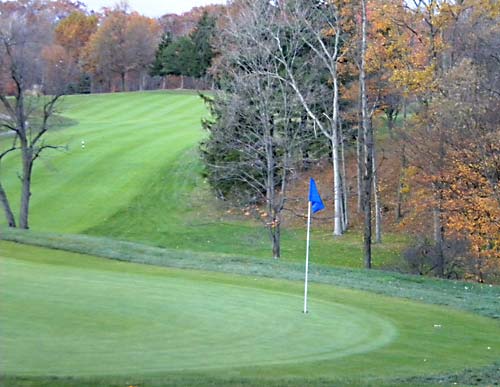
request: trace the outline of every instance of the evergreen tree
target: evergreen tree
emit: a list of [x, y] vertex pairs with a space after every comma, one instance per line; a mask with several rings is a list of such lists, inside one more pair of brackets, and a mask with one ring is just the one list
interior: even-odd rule
[[190, 76], [194, 76], [194, 70], [196, 61], [195, 54], [195, 48], [192, 40], [188, 37], [180, 37], [164, 49], [162, 54], [163, 64], [163, 72], [167, 75]]
[[183, 36], [173, 41], [171, 34], [169, 32], [164, 36], [157, 49], [155, 59], [150, 71], [151, 75], [165, 76], [169, 75], [188, 76], [200, 78], [205, 76], [214, 56], [211, 42], [215, 34], [216, 26], [215, 17], [205, 12], [191, 34], [187, 36]]
[[156, 51], [155, 55], [155, 59], [150, 69], [150, 75], [153, 76], [162, 76], [162, 77], [166, 75], [164, 68], [163, 54], [165, 50], [168, 46], [172, 44], [172, 36], [170, 32], [167, 32], [162, 38]]
[[212, 46], [212, 41], [216, 31], [216, 21], [215, 17], [210, 15], [206, 12], [204, 12], [194, 31], [189, 35], [194, 45], [194, 53], [196, 58], [193, 69], [193, 76], [199, 78], [205, 76], [214, 56], [214, 52]]

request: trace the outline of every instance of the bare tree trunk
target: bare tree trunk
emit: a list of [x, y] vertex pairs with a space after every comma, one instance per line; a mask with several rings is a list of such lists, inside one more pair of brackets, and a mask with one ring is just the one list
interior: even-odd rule
[[340, 146], [339, 123], [339, 111], [338, 80], [335, 76], [333, 80], [334, 84], [333, 116], [332, 119], [332, 136], [331, 140], [332, 146], [332, 157], [334, 177], [334, 185], [333, 189], [334, 193], [334, 235], [339, 236], [344, 233], [343, 221], [342, 200], [341, 170], [340, 159]]
[[121, 73], [120, 75], [121, 83], [121, 91], [124, 92], [126, 91], [126, 81], [125, 79], [126, 75], [125, 73]]
[[372, 149], [373, 157], [372, 155], [373, 171], [373, 185], [374, 199], [375, 221], [375, 243], [382, 243], [382, 217], [380, 200], [380, 196], [378, 180], [378, 168], [376, 158], [375, 146]]
[[438, 252], [436, 267], [436, 272], [439, 277], [444, 277], [445, 262], [444, 259], [444, 236], [445, 232], [443, 220], [443, 207], [442, 176], [442, 171], [444, 168], [446, 154], [445, 143], [445, 136], [442, 129], [439, 134], [439, 155], [438, 174], [440, 177], [439, 181], [435, 182], [432, 187], [437, 198], [437, 202], [433, 210], [434, 232], [434, 238]]
[[28, 219], [30, 198], [31, 196], [31, 183], [33, 160], [32, 152], [31, 148], [23, 146], [22, 152], [23, 166], [22, 184], [21, 191], [20, 216], [19, 220], [19, 224], [20, 228], [25, 229], [29, 229]]
[[280, 258], [280, 253], [281, 255], [280, 248], [280, 226], [279, 221], [276, 221], [274, 225], [270, 226], [273, 227], [272, 232], [272, 242], [273, 258], [278, 259]]
[[364, 232], [363, 243], [364, 241], [364, 256], [365, 268], [371, 268], [372, 264], [372, 256], [371, 252], [372, 238], [372, 204], [371, 200], [373, 163], [372, 159], [373, 151], [373, 130], [370, 124], [370, 119], [368, 109], [368, 105], [366, 83], [366, 75], [365, 71], [366, 65], [367, 37], [367, 27], [366, 0], [362, 0], [362, 40], [361, 57], [360, 76], [361, 92], [362, 114], [364, 145], [364, 157], [363, 194]]
[[[402, 205], [403, 199], [403, 192], [402, 192], [404, 181], [404, 174], [407, 167], [406, 150], [404, 140], [400, 138], [401, 144], [400, 166], [399, 179], [397, 190], [396, 206], [396, 210], [395, 219], [398, 223], [403, 217]], [[403, 131], [406, 131], [407, 119], [407, 100], [405, 96], [403, 99]]]
[[444, 230], [441, 217], [441, 211], [438, 207], [433, 210], [434, 235], [434, 237], [437, 249], [436, 274], [443, 279], [444, 275], [444, 265], [445, 267], [443, 246], [444, 238]]
[[145, 73], [141, 71], [140, 74], [140, 91], [143, 91], [145, 88], [145, 83], [146, 77]]
[[343, 227], [346, 231], [349, 225], [348, 206], [348, 200], [347, 177], [346, 170], [345, 153], [345, 149], [344, 138], [342, 135], [341, 148], [342, 173], [343, 200]]
[[181, 77], [181, 81], [180, 88], [182, 91], [184, 88], [184, 77], [183, 75], [179, 76]]
[[332, 145], [332, 156], [334, 176], [334, 185], [333, 189], [334, 193], [334, 230], [333, 234], [338, 236], [343, 234], [342, 219], [343, 218], [342, 211], [342, 198], [341, 179], [340, 168], [338, 142], [337, 136], [333, 136], [331, 141]]
[[8, 226], [11, 227], [16, 227], [15, 217], [14, 216], [6, 193], [3, 187], [0, 182], [0, 201], [4, 210]]
[[390, 108], [389, 107], [386, 111], [387, 126], [390, 138], [393, 139], [394, 137], [394, 128], [395, 122], [398, 116], [398, 109]]
[[445, 148], [445, 135], [442, 129], [440, 130], [439, 137], [438, 171], [437, 175], [440, 176], [439, 181], [433, 184], [434, 193], [437, 195], [437, 202], [433, 210], [434, 230], [434, 237], [436, 245], [438, 249], [438, 255], [436, 265], [436, 269], [438, 277], [444, 277], [444, 269], [445, 264], [444, 259], [444, 236], [445, 232], [443, 220], [443, 201], [442, 180], [443, 182], [442, 173], [445, 166], [446, 149]]
[[360, 214], [363, 210], [362, 198], [363, 196], [363, 171], [364, 155], [363, 151], [364, 147], [364, 143], [363, 139], [364, 137], [363, 130], [362, 107], [362, 94], [361, 83], [360, 81], [359, 96], [359, 112], [358, 116], [359, 118], [358, 122], [357, 137], [356, 145], [357, 155], [357, 210]]
[[400, 165], [400, 173], [398, 185], [397, 189], [396, 208], [395, 220], [400, 221], [403, 217], [402, 207], [403, 197], [403, 192], [402, 192], [404, 185], [404, 172], [407, 168], [406, 149], [404, 142], [401, 146]]

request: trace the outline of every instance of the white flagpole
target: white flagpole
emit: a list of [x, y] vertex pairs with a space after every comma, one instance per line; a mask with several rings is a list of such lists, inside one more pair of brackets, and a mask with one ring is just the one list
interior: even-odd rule
[[304, 300], [304, 313], [307, 313], [307, 306], [308, 284], [308, 273], [309, 255], [310, 235], [311, 213], [311, 201], [309, 201], [308, 204], [308, 211], [307, 232], [306, 257], [305, 278]]

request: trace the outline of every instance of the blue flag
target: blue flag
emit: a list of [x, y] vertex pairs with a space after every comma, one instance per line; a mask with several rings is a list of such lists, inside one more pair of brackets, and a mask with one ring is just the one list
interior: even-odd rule
[[316, 186], [316, 184], [313, 178], [310, 179], [309, 201], [311, 202], [312, 208], [312, 212], [315, 213], [324, 209], [325, 207], [320, 196]]

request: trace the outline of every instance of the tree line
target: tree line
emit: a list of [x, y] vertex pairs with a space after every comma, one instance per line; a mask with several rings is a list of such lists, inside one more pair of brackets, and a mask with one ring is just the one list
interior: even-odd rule
[[[371, 268], [371, 241], [382, 242], [382, 226], [393, 212], [393, 225], [414, 235], [415, 244], [404, 253], [411, 271], [422, 274], [432, 273], [440, 277], [470, 277], [480, 281], [498, 276], [500, 265], [500, 135], [497, 110], [500, 101], [499, 44], [500, 3], [483, 0], [442, 1], [428, 0], [398, 1], [379, 0], [363, 1], [340, 0], [324, 1], [285, 0], [276, 2], [240, 0], [231, 2], [213, 44], [218, 56], [212, 67], [218, 86], [216, 93], [206, 98], [213, 116], [203, 123], [210, 136], [200, 146], [208, 179], [218, 195], [243, 205], [255, 205], [272, 241], [274, 257], [280, 257], [280, 228], [291, 182], [296, 171], [306, 169], [309, 160], [330, 159], [333, 178], [333, 235], [343, 235], [354, 218], [362, 218], [365, 267]], [[378, 146], [394, 150], [385, 165]], [[356, 173], [348, 175], [346, 166], [353, 158], [356, 162]], [[393, 170], [391, 177], [382, 173], [388, 162]], [[379, 133], [387, 130], [388, 138], [384, 140]]]
[[[81, 93], [138, 90], [157, 88], [164, 86], [163, 77], [173, 75], [201, 78], [205, 76], [213, 55], [211, 51], [210, 41], [215, 31], [215, 17], [219, 8], [209, 7], [205, 10], [193, 9], [194, 17], [187, 13], [174, 24], [163, 18], [153, 19], [131, 11], [125, 3], [119, 4], [112, 8], [103, 8], [101, 13], [88, 12], [81, 3], [75, 3], [68, 0], [57, 1], [49, 0], [18, 0], [3, 2], [0, 6], [3, 28], [2, 33], [6, 41], [12, 33], [12, 28], [23, 29], [22, 24], [27, 18], [36, 23], [44, 42], [40, 42], [40, 50], [37, 54], [39, 66], [45, 68], [45, 74], [39, 76], [30, 86], [45, 88], [58, 77], [57, 69], [63, 66], [72, 71], [72, 77], [68, 79], [66, 93]], [[10, 94], [14, 92], [13, 82], [6, 86], [5, 94]], [[179, 25], [185, 25], [189, 30], [183, 35], [179, 35]], [[32, 39], [41, 39], [32, 35]]]

